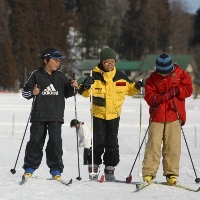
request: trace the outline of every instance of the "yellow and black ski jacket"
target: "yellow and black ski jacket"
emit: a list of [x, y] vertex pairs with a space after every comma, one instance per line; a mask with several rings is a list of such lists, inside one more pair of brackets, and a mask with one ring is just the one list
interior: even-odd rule
[[84, 97], [88, 97], [92, 96], [92, 108], [93, 116], [103, 119], [107, 120], [111, 120], [119, 117], [121, 113], [122, 105], [125, 99], [125, 95], [132, 96], [138, 93], [139, 91], [134, 87], [136, 83], [131, 82], [126, 75], [120, 71], [116, 70], [116, 66], [112, 71], [108, 72], [103, 71], [99, 65], [94, 68], [92, 72], [92, 76], [95, 80], [93, 85], [92, 85], [91, 89], [87, 90], [84, 90], [84, 85], [80, 83], [78, 93], [82, 95]]

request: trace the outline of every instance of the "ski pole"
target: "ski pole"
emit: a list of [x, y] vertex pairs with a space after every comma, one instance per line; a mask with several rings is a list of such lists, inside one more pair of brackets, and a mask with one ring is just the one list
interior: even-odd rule
[[[140, 124], [139, 139], [139, 147], [141, 142], [141, 140], [140, 142], [141, 138], [141, 131], [142, 117], [142, 99], [143, 87], [141, 87], [140, 92]], [[140, 165], [140, 152], [139, 155], [139, 160], [138, 173], [138, 177], [140, 173], [140, 171], [139, 173]]]
[[16, 169], [15, 171], [16, 167], [18, 161], [19, 155], [21, 151], [22, 146], [25, 136], [27, 129], [31, 116], [31, 115], [34, 105], [36, 99], [36, 95], [33, 99], [32, 105], [28, 120], [26, 126], [22, 140], [19, 150], [15, 164], [13, 169], [10, 170], [11, 173], [14, 174], [16, 173]]
[[[77, 148], [78, 162], [78, 177], [76, 179], [80, 181], [81, 180], [80, 173], [80, 169], [79, 154], [78, 139], [78, 129], [76, 125], [76, 134], [77, 144]], [[77, 122], [77, 114], [76, 103], [76, 99], [77, 89], [78, 88], [74, 87], [74, 96], [75, 110], [75, 118]], [[73, 71], [72, 75], [73, 73], [73, 80], [75, 80], [75, 72]]]
[[180, 119], [176, 105], [174, 101], [174, 99], [172, 99], [172, 100], [176, 114], [180, 124], [181, 130], [183, 134], [183, 135], [186, 145], [189, 155], [192, 165], [195, 175], [196, 179], [195, 180], [196, 183], [200, 183], [200, 178], [197, 178], [196, 170], [195, 169], [192, 158], [190, 153], [189, 146], [188, 146], [186, 138], [181, 124], [181, 119]]
[[134, 162], [128, 177], [126, 179], [126, 183], [130, 183], [132, 180], [132, 175], [131, 174], [136, 162], [142, 146], [144, 142], [146, 136], [150, 126], [153, 118], [156, 112], [157, 108], [157, 107], [152, 108], [154, 109], [154, 110], [150, 119], [148, 127], [145, 133], [144, 137], [140, 146]]
[[[96, 175], [96, 173], [94, 173], [94, 157], [93, 142], [93, 101], [92, 90], [92, 86], [91, 84], [90, 93], [90, 104], [91, 118], [91, 137], [92, 145], [91, 143], [92, 147], [92, 172], [90, 174], [92, 177]], [[92, 71], [91, 69], [90, 76], [91, 78], [92, 76]]]

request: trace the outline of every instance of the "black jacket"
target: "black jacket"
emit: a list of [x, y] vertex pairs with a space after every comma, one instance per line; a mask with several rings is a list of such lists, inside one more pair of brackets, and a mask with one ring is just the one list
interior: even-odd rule
[[40, 68], [34, 71], [29, 78], [25, 85], [22, 89], [22, 96], [27, 99], [31, 99], [35, 95], [31, 94], [36, 83], [40, 89], [40, 91], [39, 95], [35, 96], [35, 99], [34, 105], [32, 109], [31, 118], [31, 122], [36, 121], [53, 121], [64, 122], [65, 99], [74, 95], [74, 89], [67, 78], [64, 74], [64, 73], [59, 70], [57, 70], [50, 75], [46, 72], [45, 72], [43, 67], [40, 67]]

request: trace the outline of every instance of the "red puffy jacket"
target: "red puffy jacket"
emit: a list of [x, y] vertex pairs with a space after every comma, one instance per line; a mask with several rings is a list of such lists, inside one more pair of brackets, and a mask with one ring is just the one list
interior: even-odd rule
[[154, 117], [153, 116], [152, 122], [170, 122], [178, 120], [177, 115], [174, 107], [173, 100], [174, 100], [179, 116], [182, 121], [182, 125], [184, 125], [186, 120], [185, 102], [185, 98], [191, 96], [193, 90], [192, 87], [192, 82], [190, 77], [188, 73], [178, 66], [178, 64], [174, 64], [174, 70], [166, 77], [161, 76], [160, 74], [155, 71], [150, 76], [146, 81], [145, 92], [145, 96], [144, 98], [150, 107], [149, 111], [150, 115], [150, 119], [152, 116], [154, 104], [153, 106], [153, 97], [157, 94], [163, 95], [164, 93], [168, 92], [170, 88], [178, 87], [179, 89], [179, 94], [172, 99], [170, 99], [164, 103], [161, 104], [157, 106]]

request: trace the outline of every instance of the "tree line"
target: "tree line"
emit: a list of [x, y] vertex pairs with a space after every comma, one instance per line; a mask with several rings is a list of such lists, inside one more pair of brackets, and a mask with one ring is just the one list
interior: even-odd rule
[[36, 0], [32, 1], [22, 0], [0, 0], [0, 59], [1, 63], [0, 68], [0, 89], [13, 89], [16, 84], [23, 86], [31, 72], [41, 66], [40, 54], [45, 48], [54, 47], [67, 56], [67, 60], [62, 63], [61, 69], [70, 75], [70, 69], [77, 66], [83, 59], [98, 59], [99, 51], [103, 48], [108, 46], [116, 50], [120, 60], [141, 60], [148, 54], [158, 54], [164, 52], [170, 54], [193, 54], [196, 60], [196, 63], [200, 63], [200, 9], [198, 9], [195, 15], [189, 14], [186, 6], [178, 0], [73, 0]]

